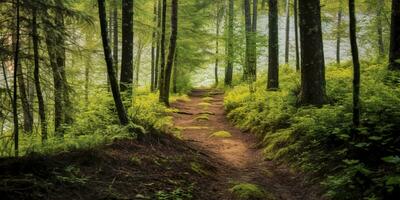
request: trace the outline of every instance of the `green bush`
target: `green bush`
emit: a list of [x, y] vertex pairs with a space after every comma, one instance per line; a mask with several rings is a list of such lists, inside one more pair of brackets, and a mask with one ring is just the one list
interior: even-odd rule
[[334, 199], [386, 199], [398, 196], [400, 187], [400, 139], [398, 133], [400, 129], [400, 95], [399, 80], [400, 74], [395, 72], [387, 72], [386, 65], [363, 62], [361, 101], [362, 108], [361, 127], [354, 131], [352, 125], [352, 69], [348, 63], [338, 67], [328, 67], [326, 72], [328, 104], [320, 108], [312, 107], [297, 107], [298, 78], [296, 73], [287, 69], [281, 71], [281, 89], [277, 91], [265, 91], [265, 80], [258, 81], [254, 92], [250, 93], [248, 87], [243, 85], [236, 87], [227, 93], [225, 100], [225, 107], [228, 112], [228, 118], [239, 127], [250, 131], [261, 137], [266, 157], [270, 159], [285, 160], [293, 166], [310, 174], [313, 179], [309, 180], [322, 182], [326, 189], [326, 194]]

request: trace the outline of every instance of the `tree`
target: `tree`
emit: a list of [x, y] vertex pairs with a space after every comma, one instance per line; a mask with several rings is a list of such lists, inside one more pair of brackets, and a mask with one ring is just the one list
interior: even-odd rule
[[350, 35], [351, 49], [353, 60], [354, 71], [353, 76], [354, 74], [353, 81], [353, 125], [357, 128], [360, 124], [360, 71], [360, 65], [358, 52], [357, 39], [356, 30], [357, 32], [356, 21], [355, 8], [355, 4], [354, 0], [349, 0], [349, 7]]
[[343, 8], [342, 4], [342, 0], [339, 0], [339, 5], [337, 17], [337, 25], [336, 42], [336, 63], [339, 64], [340, 64], [341, 61], [340, 56], [341, 46], [341, 42], [342, 18]]
[[[119, 49], [118, 51], [119, 43], [119, 35], [118, 12], [118, 4], [117, 0], [114, 0], [113, 3], [113, 13], [112, 17], [113, 21], [113, 43], [113, 54], [112, 52], [113, 57], [113, 61], [114, 67], [116, 70], [116, 75], [117, 75], [119, 70], [118, 69]], [[111, 30], [111, 25], [110, 28]]]
[[[156, 27], [152, 28], [154, 29], [152, 35], [151, 54], [151, 72], [150, 89], [153, 93], [156, 89], [155, 69], [156, 67], [156, 54], [157, 36], [157, 31]], [[154, 1], [153, 10], [153, 23], [155, 27], [157, 24], [157, 1]]]
[[234, 50], [233, 39], [234, 13], [234, 0], [229, 0], [228, 22], [227, 29], [228, 29], [227, 38], [227, 66], [225, 70], [225, 86], [230, 86], [232, 85], [233, 71], [233, 60]]
[[383, 9], [385, 5], [385, 0], [378, 0], [376, 8], [376, 23], [378, 38], [378, 57], [380, 58], [384, 57], [385, 51], [385, 47], [383, 39], [383, 29], [382, 22], [384, 13]]
[[129, 121], [124, 105], [123, 105], [121, 97], [115, 72], [115, 68], [113, 66], [113, 62], [111, 53], [111, 49], [109, 43], [107, 27], [107, 20], [106, 15], [105, 0], [98, 0], [99, 19], [100, 21], [102, 41], [103, 45], [104, 55], [107, 67], [107, 71], [110, 82], [110, 85], [114, 100], [118, 115], [120, 122], [121, 125], [128, 125]]
[[15, 37], [14, 58], [14, 64], [13, 85], [13, 91], [12, 108], [13, 112], [14, 132], [14, 152], [16, 157], [18, 157], [19, 153], [19, 133], [18, 116], [17, 105], [18, 107], [17, 100], [17, 77], [19, 61], [20, 41], [20, 1], [16, 0], [16, 5], [15, 3], [16, 11], [16, 22]]
[[40, 68], [39, 61], [39, 39], [37, 27], [37, 8], [33, 6], [32, 11], [32, 39], [34, 55], [34, 66], [35, 64], [34, 73], [34, 79], [36, 91], [36, 95], [38, 100], [38, 105], [39, 109], [38, 110], [39, 114], [41, 131], [42, 139], [43, 142], [47, 140], [47, 125], [45, 107], [44, 100], [41, 87], [40, 80], [39, 72]]
[[299, 33], [298, 26], [299, 28], [298, 17], [298, 0], [294, 0], [294, 19], [295, 37], [295, 45], [296, 63], [296, 71], [299, 71], [300, 69], [300, 61], [299, 44]]
[[398, 0], [392, 0], [392, 4], [391, 23], [391, 29], [390, 46], [389, 65], [389, 69], [394, 70], [400, 70], [400, 1]]
[[257, 16], [257, 0], [253, 0], [253, 9], [251, 9], [251, 7], [250, 0], [244, 0], [245, 25], [246, 37], [246, 43], [245, 64], [243, 78], [251, 83], [255, 81], [256, 79], [256, 71], [257, 57], [256, 52], [257, 54], [256, 39]]
[[276, 0], [269, 0], [269, 32], [268, 59], [268, 78], [267, 89], [270, 90], [275, 90], [279, 88], [279, 52], [278, 29], [278, 1]]
[[155, 62], [154, 81], [154, 87], [156, 91], [159, 87], [160, 77], [159, 79], [160, 72], [159, 74], [160, 68], [159, 63], [160, 65], [161, 49], [161, 34], [160, 29], [161, 31], [162, 15], [162, 7], [161, 0], [156, 0], [158, 5], [157, 6], [157, 42], [156, 55]]
[[130, 97], [132, 92], [133, 76], [133, 13], [133, 0], [122, 0], [122, 54], [121, 65], [120, 86], [121, 92], [128, 92], [128, 97]]
[[165, 84], [165, 50], [166, 30], [166, 12], [167, 2], [166, 0], [162, 0], [161, 23], [161, 28], [160, 55], [161, 62], [160, 69], [160, 74], [159, 87], [160, 93], [159, 98], [159, 102], [164, 103], [165, 101], [165, 93], [164, 95], [165, 89], [164, 90]]
[[325, 103], [325, 68], [323, 47], [321, 23], [320, 4], [320, 0], [299, 0], [300, 22], [301, 52], [301, 87], [299, 103], [303, 105], [313, 105], [320, 106]]
[[288, 64], [289, 62], [289, 47], [290, 31], [290, 0], [286, 0], [286, 29], [285, 50], [285, 63]]
[[215, 56], [216, 54], [215, 66], [214, 70], [215, 84], [217, 86], [219, 82], [218, 76], [219, 58], [219, 46], [220, 28], [220, 23], [222, 14], [220, 6], [220, 2], [218, 0], [217, 4], [216, 9], [217, 16], [216, 14], [216, 47]]
[[169, 100], [170, 86], [172, 69], [174, 64], [177, 40], [178, 28], [178, 0], [172, 0], [171, 5], [172, 3], [171, 10], [171, 33], [169, 47], [169, 51], [168, 58], [165, 69], [165, 80], [163, 90], [164, 90], [163, 95], [164, 96], [160, 96], [160, 97], [165, 105], [169, 106]]

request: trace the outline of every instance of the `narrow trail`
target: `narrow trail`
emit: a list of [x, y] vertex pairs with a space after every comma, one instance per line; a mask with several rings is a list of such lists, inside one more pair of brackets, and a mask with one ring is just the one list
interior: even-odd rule
[[[302, 176], [292, 173], [286, 166], [278, 165], [271, 161], [266, 161], [260, 149], [255, 148], [256, 138], [251, 134], [245, 133], [234, 127], [227, 119], [224, 112], [223, 103], [224, 94], [220, 91], [203, 89], [194, 89], [190, 95], [190, 101], [178, 101], [172, 106], [180, 111], [173, 115], [175, 126], [182, 130], [182, 138], [208, 154], [216, 162], [221, 163], [221, 169], [218, 169], [218, 183], [213, 187], [213, 191], [208, 191], [210, 194], [210, 199], [234, 199], [228, 190], [236, 183], [250, 183], [261, 187], [276, 199], [294, 200], [301, 199], [321, 199], [316, 193], [314, 188], [306, 187]], [[225, 131], [230, 133], [232, 137], [209, 137], [214, 133], [219, 131]]]

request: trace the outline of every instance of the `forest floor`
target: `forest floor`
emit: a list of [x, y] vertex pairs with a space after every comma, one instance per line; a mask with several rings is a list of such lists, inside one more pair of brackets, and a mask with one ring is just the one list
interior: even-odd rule
[[[181, 140], [167, 134], [155, 135], [143, 141], [139, 141], [132, 139], [121, 139], [108, 144], [87, 149], [81, 149], [63, 152], [51, 155], [30, 155], [19, 158], [0, 158], [0, 199], [25, 199], [33, 200], [52, 199], [56, 200], [69, 199], [80, 199], [95, 200], [99, 199], [126, 200], [130, 199], [139, 200], [147, 199], [156, 200], [228, 200], [239, 199], [229, 190], [234, 187], [244, 195], [249, 194], [249, 198], [239, 198], [251, 200], [261, 199], [266, 200], [306, 200], [321, 199], [318, 195], [318, 189], [304, 184], [304, 177], [300, 174], [293, 173], [286, 167], [264, 159], [260, 149], [255, 148], [256, 138], [232, 126], [226, 118], [223, 107], [223, 95], [220, 91], [206, 90], [193, 90], [190, 96], [190, 100], [175, 102], [172, 106], [177, 110], [173, 115], [176, 132], [181, 135]], [[259, 194], [261, 190], [263, 196], [255, 199], [254, 194]], [[218, 133], [215, 137], [210, 135], [219, 131], [227, 131]]]
[[254, 135], [242, 131], [232, 125], [226, 117], [223, 106], [224, 95], [221, 91], [202, 89], [194, 89], [190, 95], [190, 101], [178, 101], [172, 106], [180, 111], [174, 115], [175, 124], [181, 131], [181, 137], [187, 142], [191, 143], [199, 148], [214, 160], [223, 163], [217, 166], [224, 168], [217, 170], [219, 179], [211, 195], [215, 196], [218, 199], [236, 199], [230, 193], [229, 189], [236, 185], [247, 184], [252, 184], [264, 190], [266, 194], [266, 199], [283, 199], [287, 200], [298, 199], [321, 199], [315, 187], [307, 186], [302, 175], [292, 172], [288, 167], [265, 160], [261, 150], [256, 147], [257, 141]]

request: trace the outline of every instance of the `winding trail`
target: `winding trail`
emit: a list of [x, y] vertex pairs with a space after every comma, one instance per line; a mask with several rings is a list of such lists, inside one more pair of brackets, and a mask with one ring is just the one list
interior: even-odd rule
[[[221, 91], [206, 89], [194, 89], [190, 95], [190, 101], [179, 101], [171, 105], [180, 111], [173, 115], [175, 126], [181, 130], [182, 138], [200, 149], [217, 162], [221, 164], [218, 170], [218, 184], [214, 185], [212, 191], [208, 191], [210, 195], [210, 199], [234, 199], [228, 190], [236, 183], [250, 183], [261, 187], [275, 199], [295, 200], [306, 199], [321, 199], [317, 193], [315, 188], [304, 185], [304, 179], [301, 175], [290, 172], [289, 168], [264, 159], [261, 150], [256, 148], [256, 138], [251, 134], [245, 133], [231, 125], [224, 114], [223, 101], [224, 96]], [[220, 137], [209, 137], [214, 133], [220, 131], [228, 131], [233, 136], [224, 138]]]

